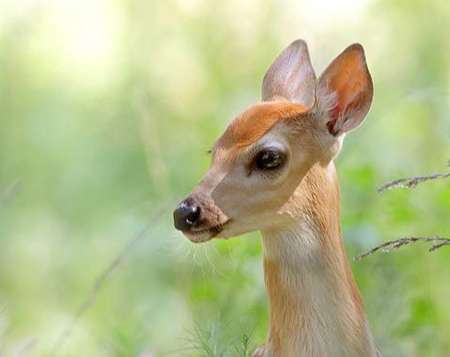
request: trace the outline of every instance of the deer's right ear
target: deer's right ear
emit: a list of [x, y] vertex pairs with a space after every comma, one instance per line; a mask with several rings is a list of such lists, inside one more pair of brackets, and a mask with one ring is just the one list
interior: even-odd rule
[[353, 44], [347, 48], [331, 63], [320, 77], [316, 94], [317, 96], [317, 105], [320, 111], [324, 112], [327, 128], [330, 134], [337, 136], [359, 126], [368, 112], [372, 101], [373, 93], [373, 83], [367, 66], [363, 47], [358, 44]]
[[262, 85], [262, 100], [267, 101], [279, 99], [285, 99], [305, 106], [310, 109], [314, 104], [316, 76], [312, 66], [307, 46], [303, 40], [296, 40], [283, 51], [276, 59], [265, 74]]

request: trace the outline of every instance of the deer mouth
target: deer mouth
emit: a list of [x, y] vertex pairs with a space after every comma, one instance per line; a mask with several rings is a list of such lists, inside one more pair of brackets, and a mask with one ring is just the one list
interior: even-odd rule
[[219, 224], [211, 227], [199, 229], [192, 229], [188, 231], [183, 232], [184, 234], [191, 242], [196, 243], [200, 243], [208, 241], [214, 238], [221, 233], [224, 228], [224, 226], [230, 222], [230, 218], [227, 221], [222, 224]]

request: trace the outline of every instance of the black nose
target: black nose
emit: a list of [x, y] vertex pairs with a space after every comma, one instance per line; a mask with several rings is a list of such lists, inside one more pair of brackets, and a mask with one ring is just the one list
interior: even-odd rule
[[199, 206], [194, 203], [190, 198], [186, 200], [181, 202], [175, 210], [173, 214], [174, 216], [174, 224], [175, 228], [182, 231], [186, 231], [188, 230], [197, 223], [200, 217], [201, 210]]

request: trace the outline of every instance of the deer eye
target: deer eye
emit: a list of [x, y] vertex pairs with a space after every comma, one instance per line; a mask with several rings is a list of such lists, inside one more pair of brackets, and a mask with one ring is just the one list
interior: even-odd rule
[[284, 163], [285, 159], [285, 154], [277, 150], [273, 149], [267, 149], [258, 153], [255, 159], [255, 165], [257, 169], [262, 170], [273, 170], [279, 168]]

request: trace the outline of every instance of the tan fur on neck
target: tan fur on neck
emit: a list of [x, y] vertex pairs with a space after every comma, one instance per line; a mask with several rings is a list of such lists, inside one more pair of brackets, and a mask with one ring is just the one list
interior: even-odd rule
[[265, 252], [264, 265], [266, 282], [270, 303], [270, 324], [268, 344], [266, 348], [266, 356], [288, 357], [293, 356], [331, 356], [335, 357], [366, 356], [374, 356], [374, 349], [368, 329], [359, 292], [353, 278], [340, 235], [339, 218], [339, 189], [333, 163], [326, 167], [318, 165], [313, 166], [280, 214], [288, 214], [293, 218], [292, 227], [283, 232], [263, 232]]

